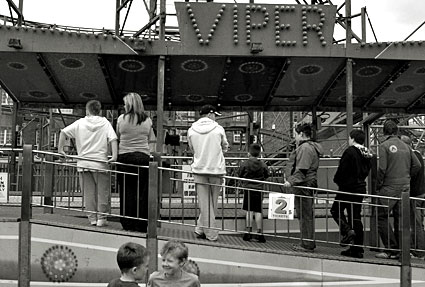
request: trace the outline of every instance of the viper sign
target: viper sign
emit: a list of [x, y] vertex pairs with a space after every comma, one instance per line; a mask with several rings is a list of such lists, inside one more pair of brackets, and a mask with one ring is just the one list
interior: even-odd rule
[[294, 194], [269, 193], [269, 198], [268, 219], [281, 219], [294, 220]]

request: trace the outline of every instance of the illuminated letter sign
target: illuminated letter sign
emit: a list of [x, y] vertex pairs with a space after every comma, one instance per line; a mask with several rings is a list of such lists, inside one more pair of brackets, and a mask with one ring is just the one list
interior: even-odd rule
[[250, 51], [252, 43], [261, 43], [265, 53], [271, 54], [289, 49], [298, 50], [304, 53], [310, 51], [327, 55], [331, 46], [335, 21], [336, 6], [330, 5], [301, 5], [237, 4], [175, 2], [182, 44], [185, 49], [196, 49], [200, 51], [208, 51], [212, 54], [217, 53], [239, 53]]

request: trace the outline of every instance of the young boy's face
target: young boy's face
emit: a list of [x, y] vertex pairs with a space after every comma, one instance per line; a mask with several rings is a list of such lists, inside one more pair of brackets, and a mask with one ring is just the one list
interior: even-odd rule
[[147, 257], [146, 257], [143, 263], [137, 267], [135, 267], [134, 274], [135, 279], [136, 281], [140, 281], [145, 280], [146, 275], [148, 268], [148, 264], [150, 260], [149, 256]]
[[174, 254], [170, 253], [163, 255], [162, 258], [162, 267], [166, 276], [170, 276], [178, 274], [183, 264], [182, 263]]

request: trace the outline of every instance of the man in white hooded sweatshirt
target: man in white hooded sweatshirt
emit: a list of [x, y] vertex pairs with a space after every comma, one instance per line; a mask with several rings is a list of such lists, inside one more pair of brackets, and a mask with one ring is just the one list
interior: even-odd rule
[[[111, 183], [108, 171], [109, 169], [108, 163], [116, 161], [118, 150], [117, 136], [112, 126], [108, 120], [100, 115], [101, 109], [101, 103], [96, 100], [90, 100], [86, 105], [86, 116], [78, 120], [61, 130], [58, 146], [58, 153], [65, 155], [64, 148], [66, 137], [75, 139], [78, 156], [89, 160], [78, 159], [77, 164], [77, 170], [79, 174], [79, 181], [84, 197], [85, 210], [89, 211], [88, 218], [91, 225], [103, 226], [106, 225], [106, 214], [109, 210], [109, 199]], [[108, 161], [108, 145], [111, 144], [112, 156]]]
[[194, 155], [193, 162], [191, 166], [194, 177], [200, 211], [195, 232], [198, 238], [206, 239], [212, 241], [216, 241], [218, 237], [215, 218], [217, 211], [218, 197], [220, 192], [222, 176], [226, 174], [225, 163], [223, 152], [227, 151], [229, 145], [226, 136], [224, 128], [215, 121], [216, 115], [221, 116], [212, 105], [204, 105], [200, 111], [201, 118], [192, 124], [188, 131], [188, 144]]

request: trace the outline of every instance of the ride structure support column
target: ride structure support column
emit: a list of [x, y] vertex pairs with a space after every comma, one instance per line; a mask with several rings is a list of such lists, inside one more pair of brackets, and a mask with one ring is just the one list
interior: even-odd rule
[[[158, 68], [157, 91], [157, 142], [156, 151], [163, 153], [164, 135], [163, 123], [164, 121], [164, 100], [165, 92], [164, 94], [165, 88], [164, 90], [165, 84], [165, 55], [161, 55], [158, 60]], [[159, 41], [165, 41], [165, 27], [166, 11], [165, 9], [166, 5], [165, 0], [161, 0], [160, 5], [160, 14], [159, 37]]]
[[346, 114], [347, 136], [347, 141], [348, 143], [349, 135], [350, 132], [353, 128], [353, 80], [352, 59], [348, 58], [346, 61]]
[[[13, 184], [14, 188], [14, 191], [18, 191], [18, 165], [16, 161], [16, 152], [13, 150], [11, 153], [9, 165], [8, 169], [9, 175], [9, 191], [13, 190], [11, 188]], [[12, 123], [11, 126], [11, 144], [13, 149], [17, 148], [17, 134], [16, 129], [18, 121], [19, 103], [14, 100], [13, 105]]]
[[151, 273], [158, 270], [158, 246], [157, 231], [157, 227], [159, 204], [158, 200], [159, 188], [159, 175], [158, 162], [154, 161], [149, 163], [149, 192], [148, 196], [149, 200], [148, 217], [147, 249], [149, 250], [151, 254], [149, 264], [149, 273]]
[[[347, 142], [348, 144], [349, 134], [353, 127], [353, 90], [352, 67], [352, 59], [347, 58], [346, 63], [346, 114], [347, 136]], [[345, 2], [346, 36], [346, 49], [348, 49], [348, 46], [351, 45], [352, 34], [351, 15], [351, 0], [346, 0]]]
[[[399, 245], [401, 249], [400, 264], [401, 262], [400, 279], [400, 287], [408, 287], [412, 286], [412, 272], [411, 267], [410, 246], [411, 242], [410, 235], [411, 237], [410, 218], [410, 196], [409, 192], [403, 192], [401, 196], [401, 227], [402, 225], [400, 240]], [[412, 203], [415, 204], [415, 202]]]
[[31, 213], [32, 181], [33, 173], [32, 174], [33, 166], [33, 160], [32, 145], [25, 145], [23, 149], [23, 171], [22, 169], [23, 177], [21, 203], [21, 217], [19, 225], [19, 238], [18, 261], [18, 287], [29, 287], [31, 279], [31, 227], [30, 223]]

